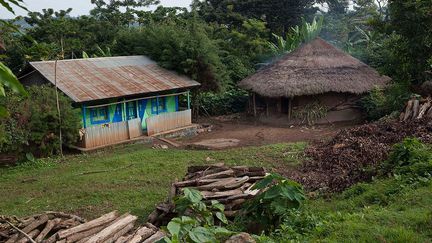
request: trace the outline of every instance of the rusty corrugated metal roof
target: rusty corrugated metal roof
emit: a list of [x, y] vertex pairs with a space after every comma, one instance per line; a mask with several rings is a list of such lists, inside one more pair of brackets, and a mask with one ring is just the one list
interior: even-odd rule
[[[76, 102], [82, 102], [142, 94], [185, 88], [190, 88], [201, 84], [186, 77], [160, 67], [155, 62], [144, 56], [126, 56], [124, 57], [111, 57], [82, 59], [60, 60], [57, 63], [57, 85], [59, 89]], [[54, 61], [44, 61], [40, 62], [31, 62], [30, 64], [48, 80], [54, 84]]]

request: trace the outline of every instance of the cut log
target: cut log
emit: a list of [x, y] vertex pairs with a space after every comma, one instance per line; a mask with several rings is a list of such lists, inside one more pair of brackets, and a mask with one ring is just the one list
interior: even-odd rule
[[124, 236], [123, 236], [118, 239], [117, 239], [115, 243], [126, 243], [126, 242], [130, 243], [133, 236], [133, 234], [128, 235]]
[[142, 236], [138, 235], [134, 235], [128, 243], [138, 243], [142, 242], [143, 238], [142, 240]]
[[44, 224], [49, 220], [48, 215], [41, 215], [38, 219], [34, 221], [23, 229], [22, 231], [26, 233], [30, 233], [31, 232], [36, 228], [43, 224]]
[[413, 110], [412, 108], [413, 112], [412, 119], [414, 119], [418, 116], [419, 112], [419, 104], [420, 104], [419, 100], [415, 99], [413, 102]]
[[34, 231], [29, 232], [27, 236], [23, 236], [20, 240], [16, 241], [16, 243], [25, 243], [30, 241], [30, 239], [32, 239], [40, 233], [40, 230], [36, 229], [32, 230]]
[[50, 220], [47, 222], [45, 227], [35, 239], [36, 242], [41, 242], [49, 233], [54, 227], [56, 224], [60, 223], [61, 219], [57, 218], [56, 219]]
[[413, 112], [413, 109], [412, 111], [414, 101], [413, 100], [409, 100], [406, 107], [405, 111], [405, 115], [403, 119], [403, 121], [407, 121], [411, 116]]
[[417, 119], [422, 119], [426, 114], [426, 113], [431, 106], [432, 104], [430, 101], [427, 101], [427, 102], [422, 105], [421, 105], [420, 109], [419, 114], [417, 117]]
[[234, 182], [224, 186], [224, 189], [232, 189], [237, 188], [241, 186], [247, 182], [248, 180], [249, 182], [249, 176], [245, 176], [241, 178], [236, 178]]
[[211, 174], [201, 177], [201, 179], [213, 179], [220, 178], [233, 177], [234, 175], [234, 171], [230, 169], [228, 170], [222, 171], [217, 173]]
[[203, 171], [216, 168], [221, 168], [221, 167], [226, 169], [225, 164], [223, 163], [217, 163], [215, 164], [207, 165], [189, 166], [187, 170], [187, 171], [189, 174], [192, 173]]
[[56, 232], [55, 234], [54, 234], [46, 240], [45, 239], [44, 243], [52, 243], [56, 242], [58, 235]]
[[431, 118], [432, 118], [432, 107], [430, 108], [429, 109], [426, 113], [426, 117]]
[[137, 235], [141, 236], [141, 239], [144, 240], [148, 238], [154, 234], [159, 230], [152, 228], [150, 228], [145, 226], [143, 227], [142, 227], [136, 231], [135, 235]]
[[134, 223], [131, 223], [125, 226], [125, 227], [121, 229], [106, 240], [102, 241], [105, 243], [112, 243], [116, 241], [117, 239], [126, 234], [134, 228]]
[[166, 234], [162, 231], [158, 231], [158, 232], [154, 234], [150, 237], [147, 239], [142, 242], [144, 243], [153, 243], [158, 241], [165, 237]]
[[201, 194], [202, 194], [204, 199], [214, 199], [228, 197], [236, 195], [244, 194], [242, 190], [235, 189], [237, 190], [234, 190], [224, 191], [218, 192], [202, 191]]
[[87, 242], [90, 243], [96, 243], [103, 242], [110, 237], [128, 225], [135, 222], [137, 219], [137, 217], [129, 214], [124, 214], [113, 222], [107, 227], [95, 235], [90, 238]]
[[104, 229], [107, 226], [105, 225], [100, 225], [85, 231], [81, 231], [77, 233], [75, 233], [66, 237], [68, 243], [69, 242], [76, 242], [88, 237], [92, 236], [97, 233]]
[[73, 219], [80, 222], [81, 223], [85, 223], [86, 221], [86, 220], [82, 218], [75, 215], [69, 214], [62, 212], [55, 212], [51, 211], [47, 211], [44, 213], [51, 215], [52, 215], [56, 218], [66, 218]]
[[75, 227], [58, 232], [59, 239], [62, 239], [79, 232], [86, 231], [95, 227], [106, 224], [113, 221], [114, 220], [118, 217], [118, 213], [117, 211], [113, 211], [98, 218], [83, 224], [81, 224]]
[[80, 222], [73, 218], [72, 218], [62, 221], [58, 224], [54, 226], [53, 230], [57, 230], [71, 228], [81, 224]]

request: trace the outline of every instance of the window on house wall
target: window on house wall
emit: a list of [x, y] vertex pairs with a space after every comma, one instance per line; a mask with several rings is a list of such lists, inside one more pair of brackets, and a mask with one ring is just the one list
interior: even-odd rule
[[152, 114], [156, 114], [160, 113], [167, 112], [167, 102], [166, 97], [160, 97], [158, 101], [156, 98], [155, 98], [151, 100], [152, 108]]
[[108, 123], [109, 121], [109, 111], [108, 106], [104, 106], [106, 107], [102, 107], [92, 108], [90, 110], [90, 114], [91, 124], [99, 124]]
[[129, 120], [137, 118], [137, 109], [136, 102], [134, 101], [130, 102], [128, 102], [127, 105], [127, 119]]

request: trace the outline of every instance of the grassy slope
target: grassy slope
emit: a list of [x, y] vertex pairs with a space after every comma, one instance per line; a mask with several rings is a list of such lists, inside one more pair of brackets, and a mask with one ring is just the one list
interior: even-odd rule
[[393, 179], [385, 179], [368, 184], [364, 183], [355, 186], [341, 194], [335, 196], [330, 200], [319, 199], [310, 201], [307, 206], [310, 211], [324, 218], [326, 222], [323, 232], [315, 233], [309, 239], [318, 240], [345, 242], [431, 242], [432, 236], [432, 185], [431, 181], [423, 182], [408, 186], [402, 186], [400, 181]]
[[[305, 143], [297, 143], [235, 149], [224, 151], [195, 151], [173, 150], [156, 150], [137, 144], [86, 155], [67, 156], [62, 163], [52, 160], [40, 160], [37, 165], [24, 165], [12, 168], [0, 168], [0, 214], [23, 216], [49, 210], [54, 210], [71, 212], [87, 218], [93, 218], [111, 210], [130, 211], [139, 216], [142, 221], [154, 209], [154, 205], [166, 198], [170, 183], [176, 178], [182, 178], [185, 174], [188, 165], [221, 162], [234, 165], [258, 165], [270, 168], [281, 166], [289, 166], [298, 163], [295, 154], [284, 152], [291, 151], [301, 151]], [[118, 169], [119, 170], [102, 173], [78, 175], [83, 172]], [[206, 162], [207, 157], [214, 159], [214, 161]]]

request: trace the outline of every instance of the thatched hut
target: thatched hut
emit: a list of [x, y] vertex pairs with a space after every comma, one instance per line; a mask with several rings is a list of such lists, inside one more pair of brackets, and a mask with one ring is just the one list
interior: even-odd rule
[[377, 71], [355, 58], [333, 46], [319, 37], [303, 45], [296, 50], [286, 55], [238, 83], [240, 87], [251, 92], [251, 110], [256, 116], [262, 113], [267, 115], [282, 114], [292, 122], [305, 122], [315, 118], [317, 123], [348, 121], [361, 119], [362, 115], [358, 106], [358, 101], [361, 96], [375, 87], [384, 85], [391, 79], [385, 76], [381, 76]]

